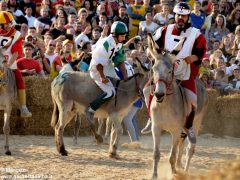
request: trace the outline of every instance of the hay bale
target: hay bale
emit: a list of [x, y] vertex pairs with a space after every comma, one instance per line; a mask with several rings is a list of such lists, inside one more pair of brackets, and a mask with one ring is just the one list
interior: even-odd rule
[[[27, 104], [30, 110], [33, 114], [32, 120], [24, 121], [19, 119], [16, 108], [15, 106], [12, 112], [10, 126], [11, 124], [11, 134], [24, 134], [47, 135], [53, 135], [53, 131], [50, 125], [51, 118], [53, 105], [52, 106], [52, 102], [50, 88], [52, 80], [50, 78], [30, 77], [24, 78], [26, 86], [27, 100]], [[239, 121], [240, 117], [240, 95], [235, 95], [222, 97], [218, 97], [218, 93], [214, 90], [208, 90], [209, 99], [209, 103], [208, 110], [205, 117], [203, 121], [201, 133], [211, 133], [220, 136], [228, 135], [229, 136], [240, 137], [240, 125]], [[138, 111], [137, 116], [139, 130], [141, 130], [145, 125], [149, 116], [146, 107], [142, 108], [144, 109]], [[81, 135], [87, 135], [91, 134], [87, 123], [82, 116], [82, 122], [80, 132]], [[73, 135], [73, 120], [65, 130], [65, 135]], [[4, 126], [3, 125], [3, 114], [4, 113], [0, 112], [0, 127]], [[2, 133], [2, 128], [0, 128], [0, 133]]]
[[52, 108], [51, 91], [51, 84], [52, 80], [51, 78], [33, 77], [29, 76], [31, 77], [26, 77], [24, 78], [26, 89], [27, 98], [27, 102], [28, 106], [37, 106], [49, 108]]

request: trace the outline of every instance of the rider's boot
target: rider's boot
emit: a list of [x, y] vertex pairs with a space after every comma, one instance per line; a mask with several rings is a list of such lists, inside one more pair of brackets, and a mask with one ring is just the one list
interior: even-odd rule
[[141, 131], [142, 134], [147, 134], [151, 132], [152, 124], [151, 119], [149, 118], [146, 125]]
[[107, 101], [111, 99], [113, 96], [113, 95], [109, 97], [106, 98], [107, 94], [107, 93], [104, 92], [104, 93], [98, 96], [95, 100], [90, 103], [90, 106], [87, 107], [85, 111], [86, 117], [89, 123], [94, 124], [94, 119], [93, 119], [95, 111], [103, 104]]
[[184, 130], [187, 135], [188, 139], [189, 139], [190, 143], [195, 144], [196, 144], [196, 137], [193, 127], [193, 122], [195, 115], [195, 111], [196, 111], [194, 107], [193, 107], [191, 112], [188, 117], [187, 117], [185, 126]]

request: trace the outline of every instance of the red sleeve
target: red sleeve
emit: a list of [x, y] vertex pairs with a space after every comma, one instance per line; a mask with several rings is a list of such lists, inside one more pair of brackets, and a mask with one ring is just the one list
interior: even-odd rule
[[207, 43], [205, 38], [203, 34], [200, 34], [195, 41], [192, 52], [192, 54], [197, 56], [200, 62], [202, 59], [205, 55], [207, 51]]
[[22, 58], [20, 59], [19, 59], [15, 62], [17, 63], [17, 67], [19, 70], [23, 70], [22, 62]]
[[56, 57], [53, 62], [54, 67], [56, 67], [58, 65], [62, 67], [62, 62], [61, 64], [60, 56], [56, 56]]
[[38, 63], [35, 59], [34, 61], [36, 61], [36, 72], [39, 74], [42, 70], [41, 65], [40, 67], [39, 61]]
[[23, 38], [22, 40], [22, 37], [18, 37], [20, 38], [13, 44], [11, 51], [12, 55], [14, 52], [18, 52], [18, 56], [17, 59], [21, 58], [22, 57], [23, 57], [22, 42]]

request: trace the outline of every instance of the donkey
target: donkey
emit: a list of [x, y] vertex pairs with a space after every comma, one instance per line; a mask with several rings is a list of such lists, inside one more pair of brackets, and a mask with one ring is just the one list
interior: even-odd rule
[[[64, 156], [68, 155], [68, 153], [65, 149], [63, 138], [63, 133], [65, 127], [77, 113], [84, 114], [85, 109], [89, 104], [96, 96], [96, 95], [101, 93], [100, 89], [94, 82], [90, 77], [89, 74], [78, 72], [67, 72], [60, 75], [54, 79], [51, 85], [51, 93], [54, 107], [52, 116], [51, 125], [55, 130], [55, 140], [57, 149], [60, 154]], [[110, 157], [114, 158], [118, 158], [117, 149], [119, 141], [119, 137], [121, 133], [122, 129], [121, 124], [122, 119], [126, 116], [130, 108], [133, 104], [139, 97], [140, 90], [141, 90], [148, 79], [147, 69], [139, 62], [137, 62], [138, 68], [135, 69], [135, 75], [126, 81], [120, 81], [117, 92], [117, 97], [114, 98], [107, 102], [96, 111], [95, 117], [102, 118], [109, 118], [113, 124], [112, 128], [110, 141], [109, 152]], [[90, 127], [99, 143], [103, 141], [102, 137], [96, 133], [95, 129], [95, 125], [90, 121]], [[113, 83], [116, 84], [116, 80], [113, 80]]]
[[[155, 63], [152, 68], [155, 85], [154, 96], [151, 104], [150, 111], [152, 122], [152, 132], [154, 144], [153, 173], [153, 178], [157, 178], [157, 171], [158, 163], [160, 159], [160, 152], [159, 148], [160, 144], [160, 138], [162, 130], [165, 130], [171, 133], [172, 139], [172, 144], [170, 156], [169, 161], [171, 165], [172, 173], [176, 173], [176, 162], [179, 167], [182, 167], [181, 160], [186, 136], [181, 136], [182, 130], [184, 126], [185, 120], [187, 116], [187, 108], [186, 102], [183, 91], [179, 85], [174, 77], [173, 64], [175, 59], [173, 55], [168, 52], [163, 53], [159, 53], [159, 49], [157, 45], [153, 40], [151, 34], [148, 37], [149, 50], [151, 54], [155, 58]], [[193, 127], [197, 135], [199, 131], [203, 117], [207, 109], [208, 99], [206, 90], [203, 86], [199, 79], [197, 79], [197, 112], [195, 116]], [[195, 151], [195, 145], [188, 142], [186, 157], [185, 171], [187, 171], [189, 167], [190, 161]], [[176, 53], [178, 51], [172, 51]]]
[[9, 149], [9, 142], [10, 124], [10, 117], [12, 108], [12, 104], [16, 98], [17, 94], [16, 87], [15, 78], [14, 74], [12, 70], [3, 66], [4, 60], [4, 58], [0, 52], [0, 110], [3, 110], [4, 112], [4, 123], [3, 130], [5, 137], [5, 147], [4, 145], [6, 155], [11, 155], [11, 151]]

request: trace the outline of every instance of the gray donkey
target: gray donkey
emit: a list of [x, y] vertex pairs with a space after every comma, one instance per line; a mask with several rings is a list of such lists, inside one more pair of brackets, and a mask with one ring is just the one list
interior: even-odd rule
[[[163, 53], [159, 53], [159, 51], [157, 51], [158, 47], [150, 35], [148, 36], [149, 50], [156, 61], [153, 67], [153, 77], [155, 82], [155, 86], [154, 95], [151, 105], [150, 110], [152, 122], [152, 132], [154, 144], [153, 173], [153, 178], [157, 178], [157, 171], [158, 163], [160, 159], [160, 138], [162, 130], [165, 130], [171, 133], [172, 139], [172, 144], [170, 156], [169, 160], [171, 165], [172, 172], [176, 174], [176, 164], [180, 167], [182, 167], [181, 161], [184, 147], [184, 143], [186, 136], [180, 136], [184, 125], [187, 114], [187, 110], [186, 103], [183, 91], [179, 86], [174, 77], [173, 72], [173, 68], [174, 56], [167, 52]], [[193, 128], [197, 135], [199, 131], [203, 117], [206, 111], [208, 102], [208, 98], [207, 93], [205, 89], [199, 79], [197, 79], [197, 113], [194, 120]], [[186, 157], [185, 171], [188, 170], [190, 161], [194, 153], [195, 149], [195, 145], [188, 142]], [[182, 42], [179, 42], [177, 49], [178, 49]], [[173, 52], [177, 53], [176, 48]]]
[[[55, 139], [56, 145], [58, 152], [62, 155], [66, 155], [68, 154], [64, 147], [63, 136], [64, 128], [72, 119], [77, 113], [84, 114], [85, 109], [89, 104], [96, 96], [96, 95], [101, 93], [100, 89], [90, 77], [89, 74], [78, 72], [67, 72], [60, 75], [54, 79], [51, 85], [51, 93], [54, 106], [52, 117], [51, 125], [55, 130]], [[122, 119], [126, 116], [129, 111], [129, 109], [132, 105], [139, 97], [139, 92], [147, 81], [148, 77], [147, 69], [139, 62], [137, 64], [138, 67], [135, 70], [135, 75], [125, 82], [121, 80], [117, 92], [117, 98], [113, 98], [108, 102], [105, 103], [100, 109], [95, 112], [95, 117], [102, 118], [109, 118], [113, 123], [110, 141], [110, 145], [109, 149], [110, 157], [115, 158], [119, 158], [116, 151], [118, 146], [119, 140], [120, 135], [122, 130], [121, 123]], [[102, 142], [103, 140], [101, 136], [95, 132], [95, 125], [90, 121], [90, 127], [96, 138], [98, 142]], [[113, 80], [113, 83], [116, 84], [116, 80]]]
[[14, 74], [12, 70], [3, 66], [4, 60], [4, 58], [0, 52], [0, 110], [3, 110], [4, 112], [4, 123], [3, 130], [5, 137], [5, 154], [7, 155], [11, 155], [11, 151], [9, 149], [9, 142], [10, 124], [10, 118], [12, 107], [12, 103], [17, 100], [16, 99], [17, 94], [16, 87], [15, 78]]

